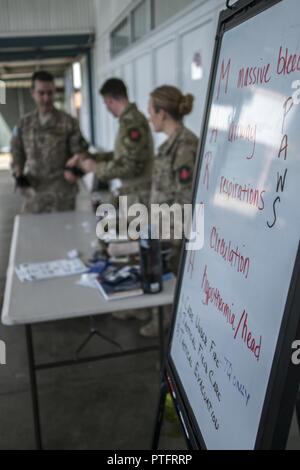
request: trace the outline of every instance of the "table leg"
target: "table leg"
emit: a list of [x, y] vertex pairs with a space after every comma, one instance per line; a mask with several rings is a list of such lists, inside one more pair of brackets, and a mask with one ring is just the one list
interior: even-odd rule
[[36, 442], [36, 446], [37, 450], [41, 450], [42, 448], [41, 430], [40, 421], [39, 411], [38, 394], [37, 386], [35, 365], [34, 356], [34, 350], [33, 346], [31, 325], [25, 325], [26, 332], [27, 348], [28, 356], [29, 372], [30, 384], [32, 401], [34, 424], [35, 438]]

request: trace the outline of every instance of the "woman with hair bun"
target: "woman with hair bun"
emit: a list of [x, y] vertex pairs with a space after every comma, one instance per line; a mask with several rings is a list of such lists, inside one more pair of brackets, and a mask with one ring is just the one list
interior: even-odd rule
[[[188, 129], [183, 124], [183, 118], [192, 111], [194, 98], [191, 94], [183, 95], [179, 89], [173, 86], [165, 85], [155, 89], [150, 95], [148, 110], [151, 123], [155, 132], [162, 132], [167, 135], [167, 140], [159, 147], [158, 152], [154, 159], [153, 167], [151, 192], [150, 201], [151, 204], [161, 204], [165, 203], [171, 206], [175, 203], [182, 205], [191, 203], [193, 174], [195, 160], [197, 151], [198, 139], [195, 134]], [[171, 254], [170, 267], [175, 275], [177, 272], [181, 248], [181, 240], [173, 240], [171, 242]], [[158, 335], [158, 314], [154, 313], [150, 322], [140, 329], [141, 336], [153, 337]]]

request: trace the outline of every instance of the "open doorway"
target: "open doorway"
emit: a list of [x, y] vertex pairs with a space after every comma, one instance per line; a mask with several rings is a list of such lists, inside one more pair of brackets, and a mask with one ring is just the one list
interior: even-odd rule
[[95, 39], [91, 33], [85, 34], [54, 35], [46, 36], [0, 38], [0, 170], [8, 170], [10, 166], [10, 142], [13, 129], [21, 117], [35, 109], [30, 95], [31, 77], [34, 71], [45, 70], [51, 72], [54, 77], [57, 91], [55, 105], [58, 109], [62, 109], [78, 118], [83, 133], [89, 142], [94, 143], [94, 123], [93, 108], [91, 48]]

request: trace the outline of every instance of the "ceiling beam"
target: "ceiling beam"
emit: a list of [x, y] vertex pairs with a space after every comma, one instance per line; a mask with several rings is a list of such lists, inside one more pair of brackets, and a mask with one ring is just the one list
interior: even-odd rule
[[36, 50], [20, 52], [0, 52], [0, 62], [8, 62], [24, 60], [24, 61], [29, 60], [37, 60], [41, 59], [54, 58], [71, 57], [73, 58], [86, 53], [88, 50], [88, 48], [81, 47], [77, 48], [54, 50]]
[[38, 48], [50, 46], [82, 46], [91, 47], [94, 42], [94, 33], [89, 33], [87, 34], [78, 34], [56, 35], [34, 36], [12, 37], [0, 37], [0, 48], [26, 48], [30, 47], [34, 48]]

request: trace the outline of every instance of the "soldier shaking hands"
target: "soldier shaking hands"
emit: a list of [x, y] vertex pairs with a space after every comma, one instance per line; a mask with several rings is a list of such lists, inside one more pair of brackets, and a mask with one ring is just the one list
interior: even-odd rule
[[118, 195], [128, 195], [128, 205], [138, 202], [148, 204], [151, 184], [153, 153], [153, 143], [151, 131], [147, 119], [137, 108], [135, 104], [129, 102], [126, 86], [122, 80], [115, 78], [111, 78], [104, 83], [100, 90], [102, 96], [107, 109], [113, 116], [119, 119], [119, 127], [114, 146], [114, 151], [105, 153], [96, 154], [93, 159], [89, 158], [84, 160], [77, 155], [68, 161], [67, 166], [76, 166], [80, 165], [84, 172], [95, 172], [97, 176], [101, 181], [106, 182], [116, 179], [120, 180], [120, 187]]
[[54, 104], [55, 88], [53, 75], [45, 71], [40, 71], [33, 74], [31, 94], [36, 106], [36, 110], [29, 114], [25, 115], [14, 129], [11, 144], [14, 176], [21, 189], [24, 199], [22, 213], [36, 213], [74, 210], [77, 191], [78, 191], [76, 179], [71, 173], [64, 170], [67, 162], [74, 155], [78, 158], [84, 158], [88, 149], [88, 144], [82, 135], [76, 120], [66, 113], [55, 108]]

